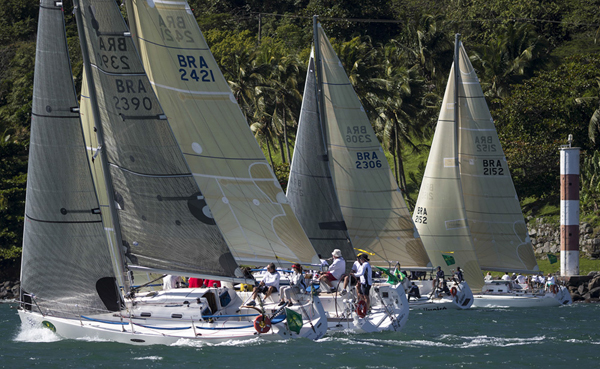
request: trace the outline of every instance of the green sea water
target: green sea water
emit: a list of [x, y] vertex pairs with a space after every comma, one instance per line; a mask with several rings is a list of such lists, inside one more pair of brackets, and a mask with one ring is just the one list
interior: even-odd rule
[[0, 368], [234, 368], [238, 369], [323, 368], [503, 368], [568, 368], [573, 369], [600, 368], [600, 304], [578, 304], [554, 308], [524, 309], [476, 309], [461, 311], [411, 312], [408, 323], [402, 332], [352, 335], [340, 333], [317, 341], [301, 340], [274, 342], [255, 341], [214, 345], [183, 341], [174, 346], [134, 346], [109, 342], [62, 339], [47, 329], [22, 328], [14, 304], [0, 304]]

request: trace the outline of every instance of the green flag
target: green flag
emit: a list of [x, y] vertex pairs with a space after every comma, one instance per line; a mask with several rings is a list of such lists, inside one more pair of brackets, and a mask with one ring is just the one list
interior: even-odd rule
[[455, 264], [455, 260], [453, 256], [449, 255], [446, 255], [442, 254], [444, 260], [448, 266]]
[[393, 271], [390, 269], [377, 266], [374, 266], [378, 269], [381, 270], [386, 277], [387, 277], [387, 281], [385, 282], [392, 284], [396, 284], [400, 282], [403, 282], [406, 276], [403, 273], [396, 269]]
[[557, 262], [557, 257], [553, 254], [549, 254], [551, 253], [547, 254], [549, 262], [551, 263], [549, 264], [553, 264]]
[[286, 307], [286, 312], [288, 327], [291, 331], [293, 331], [299, 334], [301, 329], [303, 325], [303, 322], [302, 315], [294, 311], [287, 308]]

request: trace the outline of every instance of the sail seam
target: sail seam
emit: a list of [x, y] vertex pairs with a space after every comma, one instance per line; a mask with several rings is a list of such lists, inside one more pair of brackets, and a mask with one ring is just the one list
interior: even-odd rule
[[91, 66], [100, 71], [106, 75], [113, 76], [131, 76], [144, 77], [147, 75], [146, 74], [142, 72], [140, 73], [113, 73], [106, 71], [95, 64], [91, 63]]
[[[29, 220], [42, 223], [64, 224], [76, 224], [97, 223], [101, 223], [102, 221], [103, 220], [83, 221], [54, 221], [44, 220], [33, 218], [26, 214], [25, 215]], [[89, 214], [96, 215], [91, 213], [92, 212], [90, 210]]]
[[183, 50], [188, 50], [203, 51], [207, 51], [210, 49], [206, 48], [192, 48], [174, 47], [165, 45], [153, 42], [140, 37], [137, 38], [147, 43], [166, 48], [170, 49]]
[[54, 116], [39, 114], [31, 112], [33, 113], [31, 113], [33, 116], [47, 118], [51, 118], [70, 119], [77, 119], [79, 118], [78, 114], [77, 116]]
[[264, 161], [264, 158], [244, 158], [224, 157], [212, 156], [196, 154], [188, 153], [184, 153], [184, 155], [187, 155], [197, 157], [208, 158], [213, 159], [232, 160], [249, 161], [247, 160], [254, 161]]
[[178, 174], [146, 174], [133, 171], [117, 165], [113, 163], [110, 163], [110, 167], [111, 166], [126, 172], [143, 177], [154, 178], [179, 178], [192, 177], [192, 173]]
[[199, 91], [195, 91], [180, 89], [173, 87], [155, 83], [156, 82], [150, 81], [151, 84], [157, 87], [161, 87], [162, 88], [167, 89], [178, 92], [193, 94], [198, 95], [206, 95], [223, 96], [227, 96], [228, 98], [233, 95], [232, 94], [231, 92], [221, 92]]

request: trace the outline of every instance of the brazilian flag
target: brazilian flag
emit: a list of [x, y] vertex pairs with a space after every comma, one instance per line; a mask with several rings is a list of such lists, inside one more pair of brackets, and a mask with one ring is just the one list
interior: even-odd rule
[[448, 266], [455, 264], [455, 260], [453, 256], [449, 255], [446, 255], [442, 254], [442, 256], [444, 259], [444, 260]]
[[548, 255], [547, 253], [548, 259], [551, 265], [552, 264], [553, 264], [557, 262], [557, 258], [556, 255], [548, 253]]
[[303, 322], [302, 315], [294, 311], [287, 308], [286, 307], [286, 312], [288, 327], [290, 330], [295, 332], [299, 334], [303, 325]]
[[392, 284], [396, 284], [400, 282], [403, 282], [406, 277], [403, 273], [398, 270], [397, 269], [393, 271], [388, 268], [384, 268], [382, 267], [376, 266], [377, 269], [381, 270], [386, 277], [387, 277], [387, 281], [385, 282]]

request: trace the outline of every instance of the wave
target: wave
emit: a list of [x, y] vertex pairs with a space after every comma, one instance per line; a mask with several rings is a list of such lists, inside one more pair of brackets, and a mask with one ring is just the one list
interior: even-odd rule
[[162, 357], [158, 356], [149, 356], [145, 357], [134, 357], [133, 360], [144, 360], [159, 361], [163, 359]]
[[28, 323], [22, 322], [20, 328], [15, 337], [13, 341], [22, 342], [30, 342], [34, 343], [47, 342], [56, 342], [64, 339], [53, 332], [49, 329], [44, 327], [34, 326]]
[[382, 347], [394, 346], [410, 348], [431, 347], [458, 349], [465, 349], [477, 347], [506, 347], [536, 344], [540, 344], [547, 340], [545, 336], [538, 336], [526, 338], [512, 337], [474, 336], [460, 336], [447, 334], [441, 336], [437, 339], [432, 340], [424, 339], [400, 340], [369, 339], [334, 337], [336, 336], [325, 337], [317, 342], [335, 342], [343, 344]]

